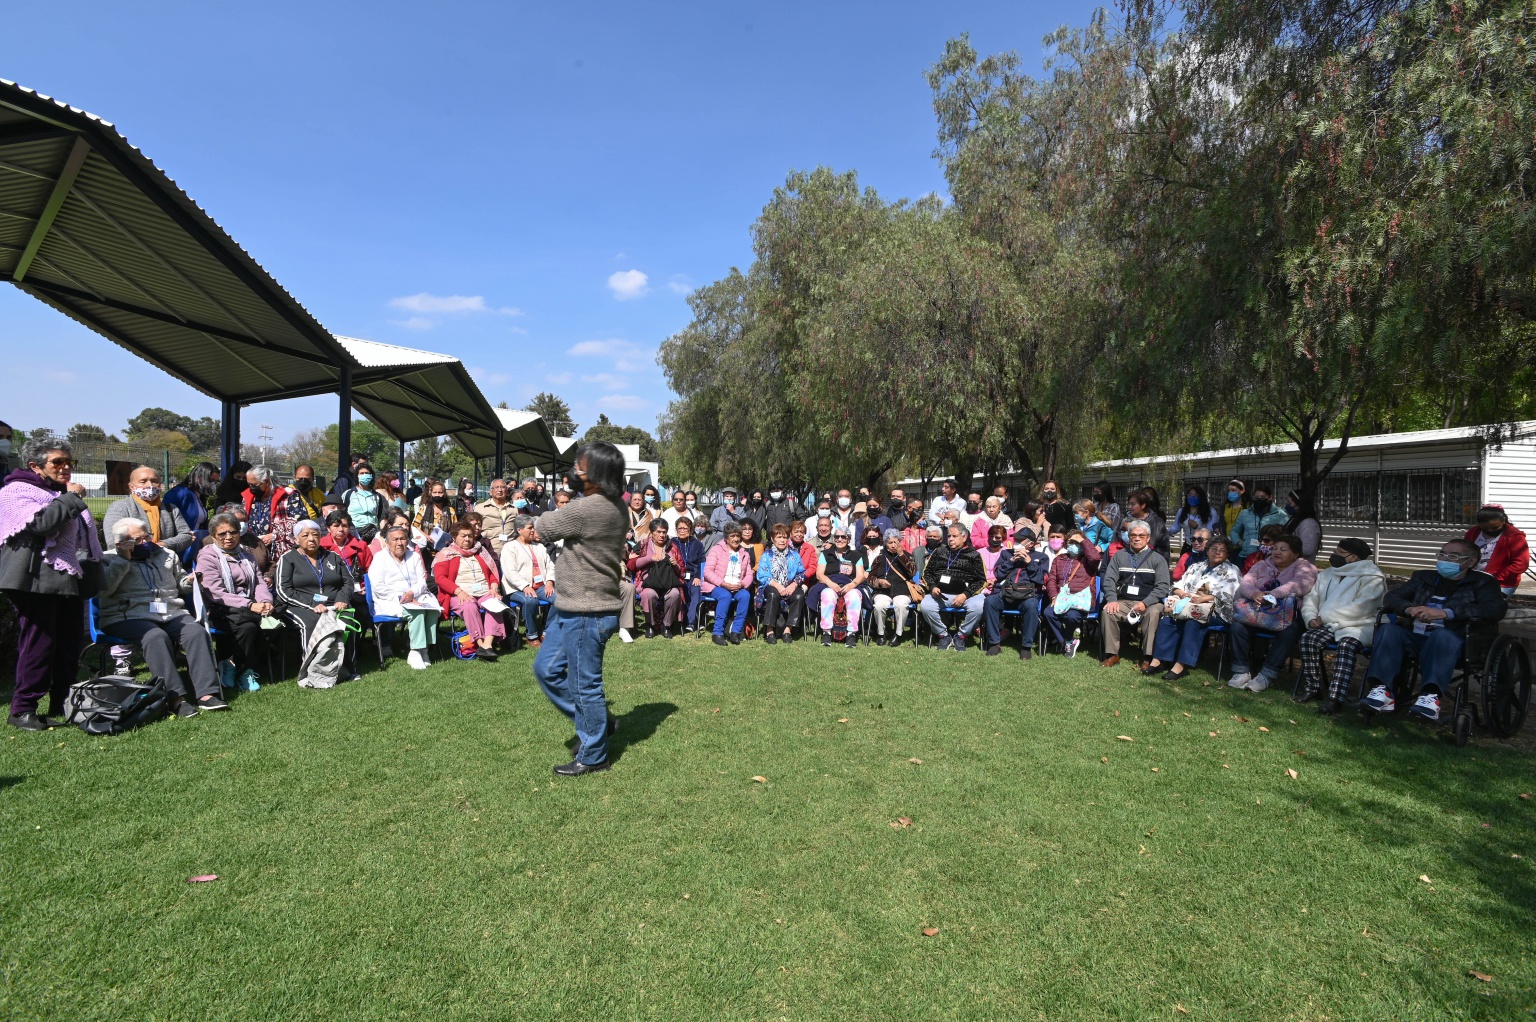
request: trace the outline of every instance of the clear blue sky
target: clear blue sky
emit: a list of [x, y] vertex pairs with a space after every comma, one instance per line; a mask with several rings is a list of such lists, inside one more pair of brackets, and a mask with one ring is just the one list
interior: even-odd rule
[[[967, 30], [982, 53], [1011, 49], [1038, 60], [1043, 36], [1061, 23], [1083, 24], [1094, 6], [1082, 3], [483, 3], [125, 4], [81, 0], [68, 6], [11, 4], [0, 37], [0, 75], [106, 118], [161, 167], [333, 332], [454, 354], [474, 370], [488, 398], [518, 407], [541, 388], [566, 397], [583, 429], [599, 415], [652, 430], [669, 394], [654, 356], [658, 342], [688, 323], [685, 291], [750, 261], [749, 225], [789, 170], [823, 165], [852, 170], [889, 198], [943, 191], [925, 70], [940, 56], [946, 39]], [[8, 377], [0, 418], [21, 427], [91, 421], [114, 431], [146, 404], [217, 417], [217, 404], [12, 288], [0, 286], [0, 333]], [[248, 408], [242, 417], [246, 441], [268, 422], [278, 438], [334, 418], [334, 400], [307, 399]]]

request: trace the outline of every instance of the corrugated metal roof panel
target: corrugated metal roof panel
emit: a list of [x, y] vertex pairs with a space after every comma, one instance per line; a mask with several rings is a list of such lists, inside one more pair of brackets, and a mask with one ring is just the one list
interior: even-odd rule
[[452, 356], [341, 335], [335, 335], [338, 342], [363, 366], [376, 368], [381, 367], [427, 364], [450, 363], [459, 361]]

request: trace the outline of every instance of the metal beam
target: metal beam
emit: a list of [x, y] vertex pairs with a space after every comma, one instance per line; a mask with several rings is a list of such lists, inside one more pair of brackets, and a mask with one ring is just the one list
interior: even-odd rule
[[495, 451], [494, 478], [503, 478], [505, 459], [505, 431], [498, 431], [495, 440]]
[[221, 403], [221, 472], [226, 475], [230, 472], [235, 461], [239, 460], [240, 412], [240, 404], [235, 401], [226, 400]]
[[338, 389], [339, 405], [338, 432], [338, 469], [336, 479], [346, 478], [349, 484], [356, 483], [351, 477], [350, 455], [351, 445], [352, 389], [351, 369], [350, 365], [342, 364]]
[[6, 128], [0, 128], [0, 148], [69, 137], [76, 133], [66, 128], [54, 126], [40, 126], [34, 123], [22, 122]]
[[12, 274], [13, 280], [19, 281], [23, 280], [87, 158], [92, 150], [84, 138], [77, 137], [56, 180], [51, 194], [39, 216], [31, 236]]

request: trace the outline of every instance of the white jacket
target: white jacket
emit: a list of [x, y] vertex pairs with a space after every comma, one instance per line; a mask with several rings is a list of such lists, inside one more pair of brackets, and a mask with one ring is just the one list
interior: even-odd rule
[[548, 556], [545, 546], [540, 543], [526, 544], [519, 540], [514, 540], [503, 545], [500, 560], [504, 593], [519, 593], [534, 583], [534, 562], [535, 556], [544, 581], [552, 582], [555, 577], [554, 563]]
[[399, 561], [386, 549], [374, 557], [366, 575], [371, 585], [374, 608], [378, 613], [392, 617], [404, 617], [401, 598], [407, 591], [418, 597], [426, 596], [429, 603], [434, 600], [429, 591], [423, 559], [415, 550], [408, 550], [404, 561]]
[[1304, 623], [1319, 618], [1334, 629], [1335, 638], [1353, 638], [1365, 645], [1371, 645], [1376, 617], [1382, 607], [1386, 590], [1386, 576], [1372, 560], [1361, 560], [1336, 568], [1330, 567], [1319, 570], [1316, 585], [1303, 597], [1302, 614]]

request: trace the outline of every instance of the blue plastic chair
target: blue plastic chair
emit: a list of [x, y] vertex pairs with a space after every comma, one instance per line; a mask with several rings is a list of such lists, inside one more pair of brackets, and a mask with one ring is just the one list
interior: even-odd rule
[[91, 642], [98, 647], [98, 674], [104, 674], [109, 645], [137, 646], [137, 643], [106, 633], [100, 628], [100, 611], [98, 602], [94, 597], [87, 600], [87, 617], [88, 631]]
[[376, 610], [370, 578], [365, 573], [364, 578], [364, 594], [370, 617], [373, 623], [378, 661], [382, 668], [385, 661], [385, 647], [383, 626], [392, 626], [405, 623], [405, 618], [396, 616], [382, 615]]

